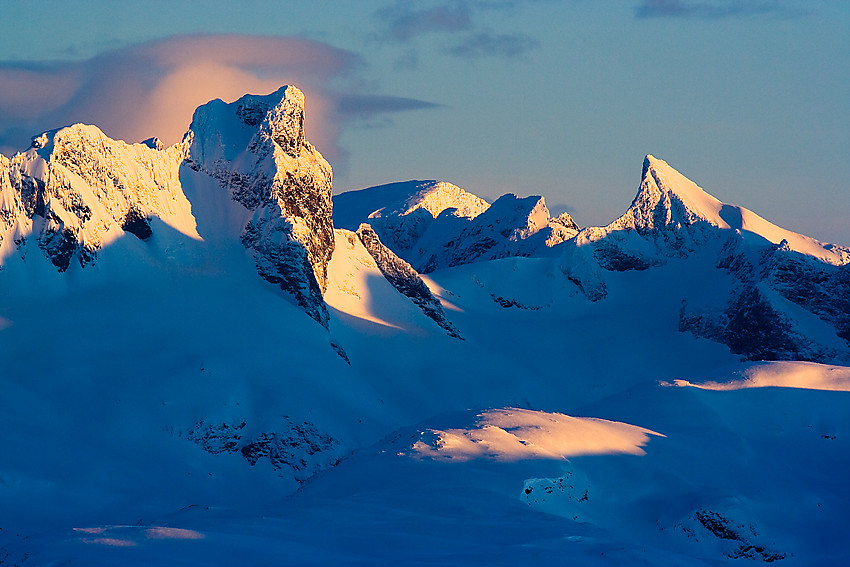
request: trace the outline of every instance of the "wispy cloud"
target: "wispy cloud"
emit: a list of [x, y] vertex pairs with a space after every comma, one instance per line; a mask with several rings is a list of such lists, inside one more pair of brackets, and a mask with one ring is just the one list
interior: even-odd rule
[[378, 114], [434, 108], [438, 108], [442, 105], [417, 99], [382, 95], [352, 95], [340, 95], [338, 101], [338, 109], [341, 114], [349, 116], [372, 116]]
[[468, 30], [472, 28], [471, 9], [467, 2], [450, 2], [424, 7], [420, 4], [406, 1], [396, 3], [376, 11], [375, 16], [382, 26], [381, 34], [384, 38], [397, 41], [406, 41], [423, 34], [438, 32], [455, 32]]
[[[499, 33], [482, 27], [477, 20], [480, 13], [487, 11], [515, 10], [522, 4], [533, 0], [455, 0], [439, 2], [413, 2], [397, 0], [394, 3], [375, 12], [374, 16], [378, 23], [377, 39], [386, 42], [412, 44], [418, 37], [430, 34], [442, 34], [451, 38], [446, 40], [447, 46], [442, 51], [447, 54], [461, 58], [498, 57], [506, 58], [517, 57], [540, 45], [537, 41], [526, 35], [511, 33]], [[400, 68], [415, 68], [418, 58], [410, 50], [399, 64]]]
[[485, 31], [471, 35], [446, 51], [450, 54], [462, 58], [487, 57], [519, 57], [532, 50], [540, 47], [539, 42], [531, 37], [520, 35], [494, 33]]
[[798, 7], [793, 7], [776, 0], [644, 0], [635, 10], [636, 17], [643, 18], [670, 17], [704, 19], [718, 19], [749, 16], [793, 17], [805, 16], [809, 11]]
[[207, 36], [179, 36], [106, 52], [86, 61], [37, 63], [0, 62], [0, 146], [7, 153], [27, 147], [32, 136], [47, 130], [78, 122], [96, 124], [111, 137], [132, 142], [155, 136], [170, 144], [179, 140], [188, 128], [194, 108], [212, 99], [234, 100], [246, 93], [262, 94], [274, 91], [283, 84], [295, 84], [307, 94], [307, 135], [332, 162], [344, 161], [346, 153], [338, 144], [342, 130], [353, 120], [385, 113], [436, 107], [429, 102], [379, 95], [341, 95], [332, 86], [337, 80], [357, 74], [361, 66], [360, 56], [322, 43], [295, 37], [264, 37], [240, 35], [212, 35]]

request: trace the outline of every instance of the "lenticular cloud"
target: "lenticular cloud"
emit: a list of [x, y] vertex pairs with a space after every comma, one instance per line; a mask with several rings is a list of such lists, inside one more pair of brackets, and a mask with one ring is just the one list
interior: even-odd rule
[[358, 65], [359, 58], [355, 54], [318, 42], [294, 37], [263, 37], [239, 35], [212, 35], [208, 36], [183, 36], [154, 41], [105, 53], [84, 61], [31, 64], [0, 63], [0, 145], [5, 153], [27, 147], [31, 136], [42, 131], [78, 122], [97, 124], [111, 137], [134, 142], [156, 135], [167, 144], [177, 142], [188, 127], [194, 108], [214, 97], [232, 101], [247, 92], [264, 93], [273, 91], [283, 84], [296, 84], [307, 93], [310, 101], [310, 138], [331, 158], [341, 154], [337, 144], [339, 121], [334, 115], [337, 105], [327, 86], [330, 82]]

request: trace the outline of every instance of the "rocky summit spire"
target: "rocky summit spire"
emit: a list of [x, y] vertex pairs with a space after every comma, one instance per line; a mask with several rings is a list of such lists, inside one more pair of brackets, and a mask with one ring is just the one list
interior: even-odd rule
[[304, 136], [304, 95], [297, 87], [285, 86], [268, 95], [246, 95], [229, 105], [217, 99], [196, 109], [188, 136], [191, 141], [187, 160], [192, 168], [211, 175], [229, 192], [232, 198], [254, 213], [241, 235], [243, 245], [252, 252], [260, 275], [290, 293], [313, 318], [326, 325], [327, 313], [322, 295], [327, 285], [327, 266], [334, 248], [332, 213], [332, 171], [329, 164]]

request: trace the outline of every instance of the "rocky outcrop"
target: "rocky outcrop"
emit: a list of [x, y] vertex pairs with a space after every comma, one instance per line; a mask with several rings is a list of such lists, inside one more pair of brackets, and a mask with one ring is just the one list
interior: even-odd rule
[[789, 554], [778, 547], [776, 543], [765, 538], [758, 526], [753, 524], [748, 517], [741, 518], [739, 510], [725, 510], [721, 512], [708, 508], [698, 508], [680, 522], [673, 526], [673, 529], [681, 533], [688, 539], [714, 550], [718, 556], [734, 559], [745, 559], [766, 563], [773, 563], [785, 559]]
[[552, 219], [542, 197], [519, 198], [511, 194], [504, 195], [491, 205], [451, 184], [433, 181], [411, 181], [380, 186], [338, 195], [335, 199], [339, 226], [354, 230], [362, 222], [367, 222], [378, 235], [383, 243], [421, 274], [468, 263], [517, 256], [541, 256], [552, 255], [551, 249], [576, 235], [579, 228], [567, 213]]
[[249, 434], [246, 421], [213, 423], [199, 420], [186, 430], [176, 431], [177, 436], [195, 443], [205, 451], [214, 455], [227, 454], [239, 454], [252, 466], [263, 460], [267, 460], [276, 471], [283, 476], [292, 475], [297, 482], [304, 482], [318, 472], [336, 465], [342, 457], [340, 441], [321, 431], [313, 424], [306, 421], [298, 422], [285, 415], [280, 419], [273, 430]]
[[264, 96], [247, 95], [229, 105], [217, 99], [196, 109], [188, 135], [189, 147], [187, 162], [192, 169], [211, 175], [237, 202], [254, 213], [241, 235], [242, 244], [253, 253], [259, 275], [293, 296], [296, 302], [312, 317], [327, 327], [328, 315], [322, 296], [327, 286], [327, 268], [334, 246], [332, 211], [332, 173], [330, 165], [305, 138], [303, 126], [305, 114], [303, 93], [295, 87], [285, 86], [274, 93]]
[[421, 309], [424, 314], [434, 321], [451, 336], [463, 340], [463, 338], [454, 326], [447, 318], [439, 301], [433, 295], [418, 273], [406, 262], [400, 258], [382, 243], [378, 236], [370, 226], [364, 223], [360, 225], [356, 233], [359, 239], [389, 283], [399, 292], [410, 299]]
[[687, 301], [683, 301], [679, 322], [679, 330], [727, 345], [732, 353], [741, 355], [744, 360], [789, 360], [826, 361], [843, 358], [837, 349], [824, 346], [797, 330], [795, 322], [792, 317], [777, 308], [756, 285], [743, 285], [730, 294], [726, 302], [714, 308], [694, 310], [690, 309]]

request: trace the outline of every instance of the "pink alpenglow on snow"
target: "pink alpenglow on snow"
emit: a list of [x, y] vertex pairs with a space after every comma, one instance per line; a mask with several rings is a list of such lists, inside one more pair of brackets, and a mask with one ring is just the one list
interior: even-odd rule
[[686, 380], [675, 380], [674, 385], [682, 387], [692, 387], [709, 390], [725, 391], [752, 388], [772, 387], [793, 388], [834, 391], [850, 391], [850, 367], [829, 365], [802, 361], [776, 361], [757, 363], [739, 372], [741, 378], [725, 382], [710, 381], [699, 383], [692, 383]]
[[427, 434], [431, 441], [419, 440], [411, 448], [419, 455], [442, 460], [465, 461], [478, 458], [492, 459], [498, 461], [515, 461], [529, 459], [559, 459], [587, 455], [620, 454], [645, 455], [643, 447], [649, 442], [649, 435], [665, 436], [648, 429], [620, 422], [515, 408], [489, 410], [479, 415], [475, 427], [466, 429], [429, 430]]

